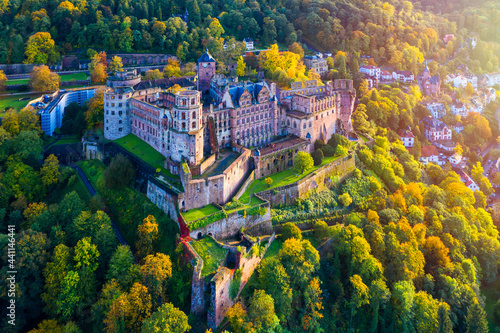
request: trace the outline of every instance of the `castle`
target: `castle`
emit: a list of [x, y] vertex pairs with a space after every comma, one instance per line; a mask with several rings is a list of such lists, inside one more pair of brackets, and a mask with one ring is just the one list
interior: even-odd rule
[[108, 87], [104, 94], [104, 135], [106, 139], [115, 140], [132, 133], [166, 157], [165, 168], [181, 179], [182, 189], [168, 198], [160, 198], [156, 195], [147, 195], [174, 218], [178, 217], [175, 211], [199, 208], [214, 203], [223, 205], [230, 201], [251, 170], [255, 170], [255, 179], [292, 167], [297, 151], [313, 152], [315, 140], [327, 141], [334, 133], [346, 134], [352, 130], [351, 115], [354, 107], [355, 91], [351, 80], [339, 80], [322, 84], [314, 80], [292, 83], [291, 89], [280, 89], [273, 83], [263, 81], [258, 83], [242, 82], [216, 74], [216, 61], [207, 51], [198, 61], [198, 80], [196, 84], [184, 78], [160, 79], [142, 82], [136, 72], [120, 72], [108, 80]]

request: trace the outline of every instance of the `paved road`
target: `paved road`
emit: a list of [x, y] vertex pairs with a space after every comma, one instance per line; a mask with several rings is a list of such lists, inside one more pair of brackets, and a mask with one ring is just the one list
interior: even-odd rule
[[[92, 196], [93, 196], [97, 193], [96, 192], [92, 185], [83, 172], [80, 167], [79, 167], [75, 165], [70, 165], [70, 167], [74, 168], [78, 173], [82, 180]], [[116, 224], [113, 219], [110, 218], [113, 230], [114, 230], [117, 237], [119, 241], [122, 245], [128, 245], [125, 239], [119, 230]]]

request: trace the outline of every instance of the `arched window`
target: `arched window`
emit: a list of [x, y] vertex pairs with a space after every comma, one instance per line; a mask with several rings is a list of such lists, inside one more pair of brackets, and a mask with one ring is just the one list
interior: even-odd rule
[[196, 119], [196, 113], [197, 112], [193, 111], [192, 116], [193, 119]]

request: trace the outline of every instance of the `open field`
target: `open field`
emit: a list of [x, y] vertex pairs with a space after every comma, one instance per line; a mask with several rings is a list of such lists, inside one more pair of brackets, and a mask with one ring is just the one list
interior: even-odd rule
[[[77, 81], [86, 80], [88, 76], [84, 73], [73, 73], [75, 74], [60, 75], [61, 81], [62, 82], [73, 81]], [[29, 79], [27, 78], [22, 78], [24, 79], [19, 79], [7, 80], [6, 84], [7, 86], [14, 85], [23, 85], [28, 84]]]
[[[13, 108], [19, 111], [21, 109], [25, 107], [28, 103], [31, 100], [39, 97], [41, 95], [33, 94], [24, 94], [22, 95], [16, 95], [12, 96], [8, 95], [0, 95], [0, 117], [2, 117], [6, 108]], [[19, 100], [22, 99], [26, 99], [24, 98], [29, 98], [29, 100]]]

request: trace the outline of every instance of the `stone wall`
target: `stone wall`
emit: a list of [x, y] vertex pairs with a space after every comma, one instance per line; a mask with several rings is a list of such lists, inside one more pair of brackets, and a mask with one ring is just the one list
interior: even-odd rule
[[234, 197], [235, 199], [239, 199], [244, 193], [248, 187], [255, 179], [255, 171], [252, 171], [249, 176], [241, 186], [237, 193], [236, 193]]
[[203, 267], [203, 261], [191, 245], [187, 242], [181, 239], [182, 243], [184, 247], [185, 251], [190, 259], [195, 261], [193, 272], [192, 280], [191, 307], [191, 312], [197, 314], [202, 314], [205, 310], [204, 298], [205, 288], [205, 279], [201, 276]]
[[240, 156], [227, 168], [223, 172], [222, 174], [206, 178], [193, 179], [190, 170], [179, 169], [182, 183], [185, 190], [185, 200], [181, 203], [180, 207], [187, 210], [195, 208], [200, 208], [212, 203], [216, 203], [222, 205], [226, 204], [234, 195], [244, 180], [245, 176], [250, 169], [250, 162], [251, 152], [247, 149], [243, 149]]
[[260, 214], [254, 215], [248, 215], [245, 217], [237, 212], [230, 213], [227, 217], [201, 228], [190, 231], [190, 237], [197, 240], [199, 236], [210, 235], [217, 239], [223, 239], [231, 237], [237, 234], [241, 228], [247, 229], [251, 227], [271, 220], [270, 211], [270, 206], [268, 202], [266, 202], [261, 205], [262, 208], [266, 209], [266, 213], [262, 216]]
[[172, 190], [165, 184], [163, 184], [158, 180], [152, 177], [150, 177], [148, 181], [147, 192], [147, 196], [151, 202], [164, 211], [170, 218], [178, 223], [178, 202], [180, 198], [176, 192]]
[[216, 155], [214, 154], [212, 154], [199, 165], [191, 167], [190, 168], [191, 173], [194, 177], [195, 176], [203, 174], [203, 172], [215, 162], [215, 159]]
[[292, 184], [264, 191], [259, 193], [259, 196], [269, 201], [272, 206], [283, 204], [286, 205], [293, 205], [298, 198], [313, 190], [320, 191], [332, 186], [330, 176], [337, 175], [344, 177], [355, 169], [355, 161], [354, 154], [352, 153], [349, 155], [338, 159], [328, 164], [321, 167], [312, 173], [298, 181]]

